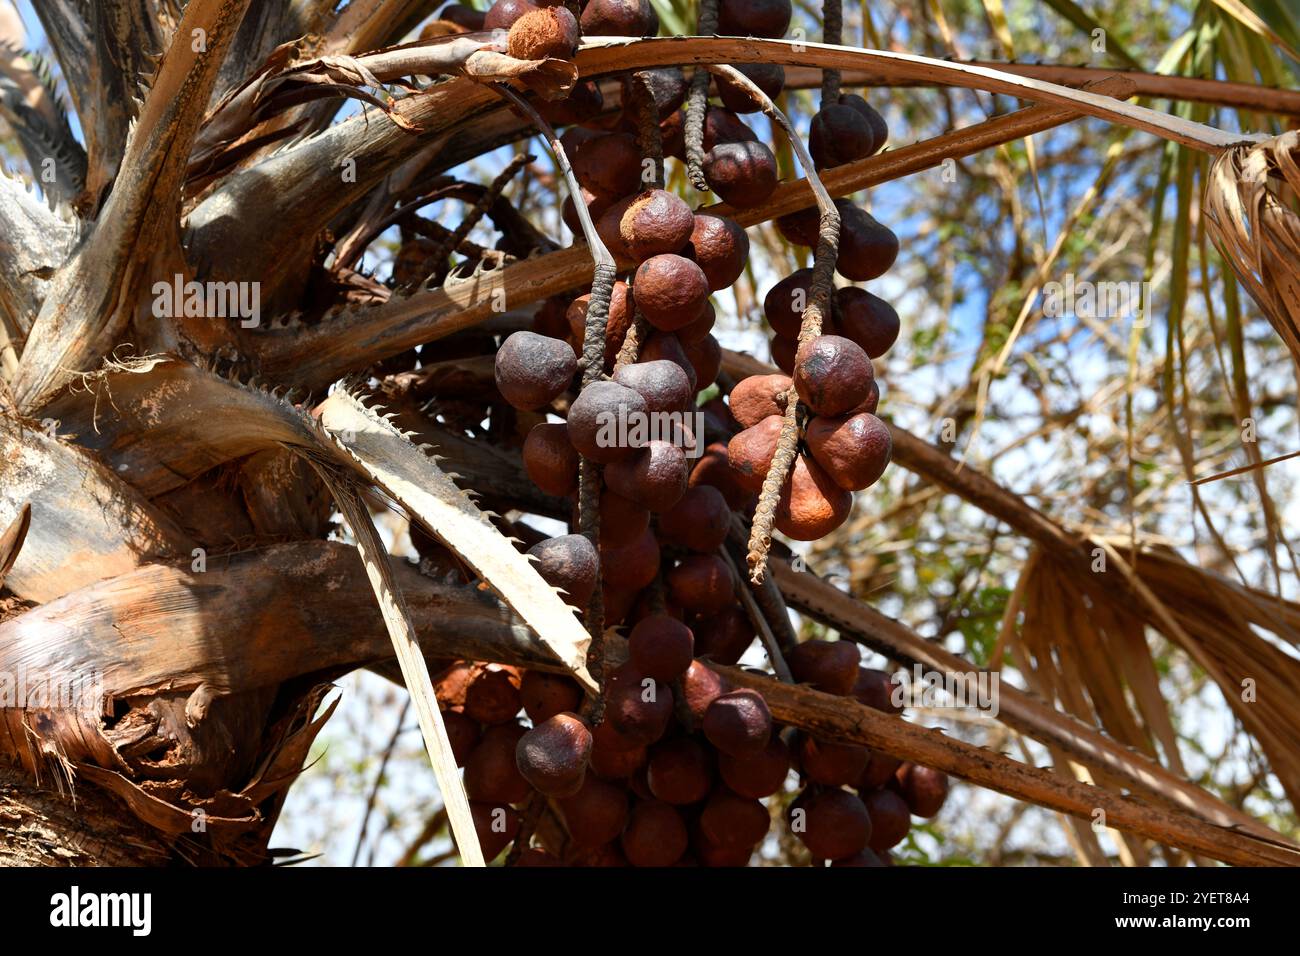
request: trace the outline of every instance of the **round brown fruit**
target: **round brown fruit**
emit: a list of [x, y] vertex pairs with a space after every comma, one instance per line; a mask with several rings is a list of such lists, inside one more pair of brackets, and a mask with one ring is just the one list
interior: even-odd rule
[[442, 714], [442, 718], [457, 767], [463, 767], [469, 755], [477, 744], [481, 730], [478, 722], [461, 713], [445, 710]]
[[860, 346], [848, 339], [838, 335], [821, 335], [802, 346], [796, 355], [796, 366], [793, 378], [800, 400], [818, 415], [834, 416], [848, 412], [867, 399], [868, 383], [874, 378], [874, 370], [870, 360]]
[[782, 416], [785, 410], [785, 399], [793, 381], [787, 376], [779, 374], [749, 376], [736, 384], [729, 396], [729, 407], [732, 415], [739, 424], [746, 428], [754, 426], [770, 416]]
[[466, 691], [464, 714], [484, 724], [498, 724], [512, 720], [521, 708], [520, 693], [521, 677], [517, 668], [499, 664], [491, 663], [476, 669]]
[[650, 512], [639, 503], [626, 498], [607, 488], [602, 491], [600, 502], [600, 527], [599, 542], [601, 548], [618, 548], [626, 546], [639, 539], [649, 526]]
[[758, 142], [758, 137], [750, 126], [742, 120], [731, 110], [710, 106], [706, 114], [702, 146], [706, 152], [723, 143], [748, 142]]
[[[587, 209], [590, 216], [598, 225], [610, 206], [612, 201], [600, 197], [580, 184], [580, 197]], [[563, 222], [575, 236], [583, 235], [582, 223], [576, 211], [573, 196], [569, 195], [564, 200], [561, 206], [561, 213]], [[567, 156], [574, 153], [566, 151]]]
[[783, 419], [781, 415], [772, 415], [733, 436], [728, 445], [728, 461], [740, 485], [753, 492], [761, 491], [779, 440]]
[[904, 707], [895, 704], [893, 698], [896, 685], [890, 674], [883, 670], [860, 667], [851, 693], [860, 703], [886, 713], [902, 713]]
[[792, 675], [796, 682], [810, 684], [817, 690], [839, 696], [846, 696], [851, 692], [858, 677], [860, 654], [855, 643], [843, 640], [831, 641], [814, 639], [802, 642], [788, 652], [786, 658]]
[[584, 35], [597, 36], [621, 36], [640, 37], [657, 35], [659, 28], [659, 18], [649, 0], [589, 0], [582, 12], [580, 21]]
[[565, 6], [553, 6], [525, 13], [510, 28], [507, 40], [507, 50], [510, 56], [522, 60], [538, 60], [550, 58], [572, 59], [580, 39], [579, 22]]
[[871, 126], [864, 115], [849, 106], [836, 103], [824, 107], [813, 117], [808, 142], [809, 153], [818, 169], [834, 168], [869, 156], [874, 152], [874, 138]]
[[659, 522], [659, 532], [665, 543], [702, 553], [713, 553], [726, 539], [731, 525], [731, 512], [722, 493], [709, 485], [698, 485], [687, 490], [673, 507], [661, 515]]
[[839, 208], [842, 216], [839, 247], [836, 270], [850, 281], [866, 281], [879, 277], [892, 266], [899, 252], [899, 242], [896, 235], [864, 210], [849, 203], [842, 203]]
[[596, 381], [585, 387], [571, 405], [567, 421], [570, 440], [579, 453], [590, 460], [606, 464], [634, 455], [641, 443], [635, 441], [635, 432], [628, 426], [646, 413], [646, 401], [635, 391], [612, 381]]
[[645, 763], [647, 752], [645, 745], [636, 744], [620, 733], [607, 720], [596, 726], [593, 732], [593, 747], [590, 762], [592, 772], [604, 780], [621, 780], [627, 778]]
[[594, 774], [587, 774], [579, 790], [574, 794], [557, 800], [556, 804], [575, 849], [590, 849], [617, 839], [628, 820], [628, 798], [626, 789], [602, 780]]
[[[560, 100], [537, 100], [535, 105], [539, 113], [553, 125], [558, 126], [587, 122], [599, 116], [604, 107], [604, 100], [599, 87], [594, 81], [578, 82], [566, 97]], [[573, 155], [566, 151], [566, 155]]]
[[642, 164], [635, 137], [626, 133], [612, 132], [582, 142], [571, 158], [572, 169], [580, 184], [597, 196], [611, 202], [637, 191], [641, 184]]
[[682, 675], [689, 666], [693, 658], [694, 640], [691, 629], [678, 620], [663, 613], [644, 618], [633, 627], [628, 639], [628, 646], [631, 662], [640, 672], [659, 681], [670, 682]]
[[767, 200], [775, 189], [778, 179], [776, 158], [767, 146], [758, 142], [735, 142], [717, 144], [704, 155], [703, 170], [710, 189], [725, 202], [737, 209], [751, 208], [760, 205]]
[[797, 338], [801, 326], [803, 313], [809, 303], [812, 269], [801, 269], [782, 279], [769, 290], [764, 299], [764, 313], [769, 325], [777, 335], [792, 339]]
[[837, 290], [836, 295], [837, 314], [835, 322], [838, 332], [856, 342], [873, 359], [883, 355], [897, 340], [900, 329], [900, 319], [895, 309], [886, 301], [863, 289], [853, 286], [847, 286]]
[[635, 258], [623, 235], [621, 227], [623, 218], [636, 196], [626, 196], [610, 204], [594, 221], [596, 232], [611, 253], [620, 261]]
[[870, 849], [879, 853], [887, 851], [900, 843], [906, 838], [911, 826], [911, 822], [908, 805], [900, 796], [891, 790], [873, 790], [862, 794], [861, 798], [869, 813], [872, 824], [872, 833], [869, 843]]
[[630, 664], [623, 664], [609, 675], [606, 691], [606, 719], [620, 735], [634, 746], [648, 745], [659, 739], [667, 728], [673, 714], [673, 696], [670, 687], [642, 674]]
[[533, 427], [526, 438], [522, 452], [523, 462], [530, 481], [546, 494], [563, 497], [573, 493], [577, 489], [579, 457], [568, 438], [567, 427], [564, 423], [541, 422]]
[[524, 672], [521, 684], [520, 693], [524, 711], [535, 726], [544, 722], [560, 713], [577, 711], [582, 701], [582, 691], [575, 681], [565, 676], [534, 670]]
[[693, 226], [688, 245], [683, 254], [694, 260], [702, 269], [706, 277], [710, 291], [716, 292], [733, 284], [743, 272], [749, 256], [750, 244], [747, 234], [735, 221], [727, 217], [698, 212], [693, 218]]
[[[775, 100], [783, 90], [785, 81], [785, 71], [781, 65], [757, 63], [759, 64], [732, 64], [733, 68], [743, 75], [771, 99]], [[715, 79], [719, 95], [725, 107], [736, 113], [743, 114], [758, 112], [763, 108], [743, 86], [726, 76], [716, 74]]]
[[690, 240], [694, 225], [694, 216], [690, 208], [681, 198], [663, 189], [652, 189], [641, 193], [631, 201], [620, 222], [620, 233], [633, 258], [642, 261], [661, 254], [677, 253]]
[[700, 266], [685, 257], [674, 254], [655, 255], [641, 264], [636, 273], [633, 288], [633, 297], [637, 306], [650, 324], [661, 330], [670, 332], [687, 325], [696, 320], [702, 315], [708, 302], [709, 289], [707, 280]]
[[689, 406], [693, 393], [690, 379], [681, 367], [671, 360], [660, 359], [652, 361], [640, 361], [620, 367], [613, 376], [614, 381], [638, 392], [645, 401], [647, 412], [681, 412]]
[[792, 6], [790, 0], [721, 0], [718, 9], [718, 31], [721, 36], [751, 36], [778, 39], [785, 35], [792, 17]]
[[902, 795], [913, 815], [925, 818], [931, 818], [939, 812], [947, 798], [949, 787], [949, 779], [944, 772], [931, 768], [914, 764], [909, 762], [902, 765], [895, 774]]
[[599, 559], [595, 548], [585, 536], [577, 534], [567, 534], [545, 540], [528, 549], [528, 554], [537, 559], [535, 567], [541, 577], [549, 584], [563, 591], [562, 597], [569, 605], [580, 608], [584, 607], [594, 591], [599, 577]]
[[711, 302], [706, 304], [706, 307], [700, 318], [677, 330], [673, 333], [682, 345], [684, 353], [691, 345], [696, 345], [711, 333], [716, 323], [716, 311]]
[[690, 664], [682, 677], [681, 689], [686, 707], [696, 724], [702, 721], [709, 705], [727, 690], [727, 684], [719, 674], [704, 664], [697, 661]]
[[569, 296], [551, 296], [545, 300], [534, 315], [533, 324], [533, 331], [539, 334], [554, 338], [567, 339], [570, 333], [569, 325], [567, 319], [567, 310], [572, 300]]
[[669, 442], [653, 440], [633, 458], [609, 464], [605, 470], [604, 477], [610, 488], [626, 498], [639, 502], [652, 512], [664, 512], [671, 508], [681, 499], [687, 488], [688, 468], [684, 452]]
[[621, 845], [628, 862], [635, 866], [652, 867], [663, 867], [672, 865], [686, 852], [689, 841], [688, 831], [682, 818], [672, 805], [656, 800], [639, 801], [633, 808], [621, 838]]
[[650, 791], [655, 798], [674, 805], [688, 805], [702, 800], [709, 794], [713, 781], [712, 760], [707, 749], [693, 737], [683, 736], [659, 744], [651, 749], [647, 765], [647, 783]]
[[670, 600], [679, 607], [702, 616], [715, 615], [734, 601], [734, 584], [729, 567], [724, 560], [715, 554], [693, 554], [686, 557], [666, 574], [666, 583]]
[[718, 846], [728, 848], [753, 848], [763, 839], [769, 828], [771, 819], [765, 806], [757, 800], [741, 796], [724, 787], [718, 787], [709, 797], [701, 812], [700, 827], [705, 836]]
[[729, 606], [715, 615], [698, 620], [695, 624], [695, 652], [697, 656], [707, 658], [719, 664], [729, 666], [735, 665], [752, 644], [756, 635], [748, 616], [739, 607]]
[[742, 689], [718, 696], [706, 710], [702, 725], [705, 737], [721, 752], [734, 756], [755, 755], [763, 751], [772, 735], [772, 717], [763, 697], [753, 690]]
[[604, 570], [603, 581], [609, 588], [634, 594], [651, 583], [657, 575], [660, 562], [660, 549], [655, 534], [648, 528], [629, 544], [618, 548], [601, 548], [601, 564]]
[[753, 799], [761, 799], [776, 793], [782, 788], [790, 770], [790, 756], [788, 748], [779, 736], [773, 736], [761, 752], [739, 756], [724, 754], [719, 755], [719, 773], [726, 785], [739, 795]]
[[520, 827], [520, 815], [511, 807], [499, 802], [472, 801], [469, 803], [472, 818], [482, 853], [486, 861], [494, 860], [514, 839]]
[[753, 498], [753, 492], [743, 486], [738, 480], [728, 461], [727, 446], [719, 441], [708, 445], [692, 470], [688, 483], [691, 488], [698, 486], [710, 486], [720, 491], [728, 505], [734, 511], [743, 510]]
[[466, 792], [470, 799], [492, 803], [509, 804], [522, 802], [531, 792], [530, 785], [519, 771], [515, 757], [515, 751], [519, 740], [527, 730], [515, 722], [489, 727], [485, 730], [478, 744], [466, 759], [463, 780]]
[[[840, 789], [826, 789], [814, 792], [806, 791], [791, 806], [791, 826], [794, 833], [804, 844], [815, 859], [834, 860], [853, 857], [867, 847], [872, 831], [872, 822], [864, 804], [857, 796]], [[799, 811], [803, 812], [800, 826]]]
[[832, 417], [816, 416], [810, 421], [805, 431], [805, 440], [814, 458], [839, 487], [852, 491], [864, 489], [875, 483], [882, 475], [890, 460], [892, 449], [892, 443], [888, 427], [879, 419], [868, 412], [853, 415]]
[[497, 388], [508, 403], [519, 410], [535, 410], [546, 406], [568, 388], [576, 371], [576, 357], [570, 347], [561, 340], [540, 335], [530, 331], [518, 331], [509, 336], [502, 344], [496, 355], [494, 371]]
[[843, 524], [852, 510], [853, 494], [838, 486], [814, 460], [800, 454], [784, 484], [774, 516], [775, 527], [789, 538], [799, 541], [813, 541], [822, 538]]
[[521, 737], [516, 748], [516, 761], [521, 774], [538, 792], [551, 797], [572, 796], [581, 788], [590, 756], [592, 736], [584, 721], [573, 713], [561, 713], [536, 726]]
[[[780, 217], [776, 220], [778, 231], [789, 242], [796, 245], [811, 247], [816, 244], [819, 230], [820, 212], [816, 206], [809, 207]], [[837, 209], [842, 205], [843, 201], [836, 201]], [[840, 207], [841, 216], [844, 214]]]
[[801, 737], [799, 748], [799, 764], [804, 775], [813, 782], [829, 786], [856, 785], [865, 769], [870, 754], [866, 747], [820, 739], [804, 733]]

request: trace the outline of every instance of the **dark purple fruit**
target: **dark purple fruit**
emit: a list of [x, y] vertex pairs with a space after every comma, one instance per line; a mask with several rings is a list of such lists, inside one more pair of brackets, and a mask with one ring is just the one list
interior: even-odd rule
[[832, 104], [822, 108], [813, 118], [808, 141], [809, 152], [817, 168], [824, 169], [840, 166], [870, 156], [875, 150], [873, 130], [865, 115], [846, 105]]
[[600, 507], [601, 512], [599, 542], [601, 548], [617, 548], [624, 547], [639, 539], [649, 526], [650, 512], [639, 503], [623, 497], [607, 487], [601, 494]]
[[762, 750], [755, 753], [736, 756], [723, 753], [719, 757], [719, 771], [724, 783], [739, 795], [753, 799], [761, 799], [776, 793], [782, 788], [790, 770], [790, 755], [786, 745], [779, 736], [773, 736]]
[[850, 203], [840, 203], [840, 211], [842, 219], [836, 270], [850, 281], [866, 281], [879, 277], [892, 266], [899, 252], [899, 242], [896, 235], [864, 210]]
[[873, 359], [883, 355], [897, 340], [900, 329], [900, 319], [893, 307], [884, 300], [863, 289], [853, 286], [837, 289], [836, 296], [837, 313], [835, 320], [836, 332], [857, 343]]
[[904, 707], [895, 705], [893, 698], [896, 685], [888, 672], [882, 670], [860, 667], [851, 693], [860, 703], [886, 713], [902, 713]]
[[684, 736], [658, 744], [651, 749], [647, 765], [647, 783], [650, 791], [656, 799], [675, 805], [687, 805], [703, 800], [709, 793], [713, 783], [713, 761], [707, 749], [696, 738]]
[[573, 849], [588, 849], [603, 845], [618, 838], [628, 820], [628, 798], [626, 789], [602, 780], [594, 774], [587, 774], [579, 791], [574, 794], [557, 800], [556, 804], [570, 837]]
[[593, 747], [590, 763], [593, 773], [606, 780], [622, 780], [629, 776], [645, 763], [647, 752], [645, 745], [637, 744], [619, 732], [606, 719], [593, 730]]
[[682, 693], [686, 707], [697, 724], [702, 721], [709, 705], [727, 690], [727, 685], [722, 677], [706, 665], [697, 661], [690, 664], [682, 678]]
[[669, 510], [681, 499], [687, 488], [688, 467], [684, 452], [674, 444], [662, 441], [652, 441], [634, 457], [613, 463], [606, 467], [604, 477], [609, 487], [622, 496], [640, 503], [649, 510], [656, 513]]
[[810, 302], [811, 269], [800, 269], [780, 281], [769, 290], [764, 300], [764, 314], [775, 334], [795, 340], [800, 332], [803, 314]]
[[[777, 64], [733, 64], [733, 68], [745, 76], [770, 99], [775, 100], [784, 88], [785, 78], [784, 68]], [[742, 85], [725, 76], [716, 75], [715, 79], [719, 95], [724, 105], [735, 113], [746, 114], [759, 111], [762, 107], [747, 91]]]
[[630, 664], [623, 664], [609, 675], [606, 691], [606, 719], [619, 734], [633, 745], [649, 745], [659, 739], [667, 728], [673, 714], [673, 695], [668, 685], [642, 674]]
[[583, 34], [590, 36], [619, 36], [642, 37], [657, 35], [659, 28], [659, 18], [649, 0], [588, 0], [580, 19]]
[[725, 202], [738, 209], [752, 208], [765, 202], [775, 189], [778, 179], [777, 162], [770, 148], [759, 142], [719, 143], [704, 155], [703, 170], [710, 189]]
[[541, 724], [560, 713], [577, 711], [582, 701], [582, 690], [570, 677], [534, 670], [524, 672], [520, 689], [521, 700], [525, 712], [534, 725]]
[[735, 665], [752, 644], [756, 635], [748, 616], [740, 607], [732, 606], [724, 609], [717, 614], [698, 620], [694, 629], [696, 637], [695, 650], [696, 655], [726, 666]]
[[813, 782], [829, 786], [853, 785], [857, 783], [866, 767], [870, 754], [867, 748], [857, 745], [819, 739], [811, 735], [803, 734], [800, 740], [798, 760], [804, 776]]
[[596, 586], [599, 573], [599, 559], [595, 548], [585, 536], [577, 534], [567, 534], [545, 540], [531, 547], [527, 553], [537, 559], [535, 567], [541, 577], [549, 584], [564, 592], [563, 597], [566, 603], [579, 608], [585, 607]]
[[752, 36], [776, 39], [784, 37], [792, 16], [791, 0], [720, 0], [718, 12], [718, 33], [725, 36]]
[[628, 862], [634, 866], [653, 867], [665, 867], [677, 862], [686, 851], [689, 843], [689, 835], [685, 824], [678, 812], [669, 804], [654, 799], [637, 802], [633, 808], [621, 838], [621, 845]]
[[949, 778], [944, 772], [908, 762], [902, 765], [896, 773], [896, 779], [902, 796], [913, 814], [925, 818], [933, 817], [939, 812], [947, 798], [949, 787]]
[[872, 830], [872, 821], [865, 806], [857, 796], [840, 789], [826, 789], [813, 793], [806, 791], [791, 807], [791, 829], [804, 844], [815, 859], [834, 860], [855, 856], [868, 846]]
[[724, 753], [734, 756], [756, 755], [764, 750], [772, 733], [772, 717], [763, 697], [755, 691], [744, 689], [725, 694], [715, 699], [706, 711], [701, 727], [708, 741]]
[[694, 391], [688, 376], [681, 366], [670, 360], [661, 359], [652, 361], [641, 361], [621, 367], [613, 376], [614, 381], [638, 392], [645, 401], [647, 412], [681, 412], [688, 408]]
[[712, 553], [725, 541], [731, 526], [731, 510], [721, 492], [711, 486], [699, 485], [686, 491], [675, 505], [661, 516], [659, 523], [660, 535], [666, 543], [703, 553]]
[[579, 456], [568, 439], [567, 426], [563, 423], [550, 423], [544, 422], [536, 425], [531, 429], [523, 447], [522, 456], [529, 479], [544, 493], [556, 496], [565, 496], [573, 493], [577, 489]]
[[884, 147], [888, 140], [889, 133], [887, 123], [881, 114], [866, 102], [864, 98], [856, 94], [841, 94], [840, 99], [841, 103], [859, 112], [867, 121], [872, 130], [874, 151], [878, 152]]
[[572, 796], [581, 788], [590, 756], [592, 744], [592, 736], [585, 722], [574, 713], [561, 713], [536, 726], [521, 737], [516, 747], [516, 760], [520, 773], [540, 793], [553, 797]]
[[512, 334], [503, 342], [495, 357], [495, 378], [498, 389], [507, 402], [517, 409], [531, 411], [548, 405], [568, 388], [576, 371], [576, 357], [570, 347], [560, 339], [551, 338], [529, 331], [520, 331]]
[[638, 671], [659, 681], [670, 682], [682, 675], [690, 665], [693, 659], [694, 641], [692, 630], [676, 618], [663, 614], [657, 614], [642, 619], [633, 628], [628, 639], [628, 648], [631, 662]]
[[511, 807], [500, 802], [491, 801], [487, 802], [470, 800], [470, 811], [481, 850], [486, 861], [494, 860], [514, 839], [518, 832], [520, 824], [520, 815]]
[[604, 583], [608, 588], [632, 594], [649, 585], [658, 573], [660, 561], [660, 549], [656, 536], [648, 529], [629, 544], [614, 548], [601, 548], [601, 559]]
[[872, 834], [869, 843], [870, 849], [877, 852], [884, 852], [899, 844], [906, 838], [911, 826], [910, 812], [907, 803], [895, 792], [886, 789], [866, 792], [860, 796], [871, 818], [872, 826]]
[[643, 443], [635, 441], [635, 432], [630, 425], [646, 413], [646, 401], [635, 391], [612, 381], [597, 381], [585, 387], [571, 405], [567, 421], [570, 440], [579, 453], [594, 461], [605, 464], [632, 456]]
[[702, 616], [715, 615], [734, 601], [734, 585], [730, 569], [725, 561], [715, 554], [693, 554], [686, 557], [665, 576], [669, 599], [679, 607]]
[[850, 695], [858, 676], [860, 654], [856, 645], [849, 641], [808, 640], [796, 646], [786, 654], [787, 663], [796, 682], [809, 684], [818, 690], [839, 696]]
[[465, 763], [463, 779], [466, 792], [471, 800], [502, 804], [522, 802], [531, 793], [529, 784], [519, 771], [514, 753], [518, 743], [527, 730], [514, 722], [490, 727], [485, 730], [478, 744], [470, 754]]
[[741, 796], [724, 787], [719, 787], [711, 794], [700, 815], [700, 827], [705, 836], [719, 846], [729, 848], [753, 848], [763, 839], [769, 828], [771, 819], [767, 810], [758, 800]]

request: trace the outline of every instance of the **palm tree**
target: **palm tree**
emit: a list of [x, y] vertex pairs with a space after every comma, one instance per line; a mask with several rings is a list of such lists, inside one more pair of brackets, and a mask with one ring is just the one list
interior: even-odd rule
[[[704, 35], [685, 40], [586, 37], [576, 56], [521, 60], [422, 0], [319, 2], [41, 0], [33, 5], [76, 118], [66, 115], [49, 62], [24, 48], [20, 23], [7, 21], [2, 107], [30, 177], [0, 177], [0, 342], [3, 382], [0, 578], [0, 860], [21, 864], [262, 864], [282, 805], [332, 707], [321, 707], [332, 680], [364, 667], [407, 685], [464, 860], [481, 859], [434, 680], [456, 661], [491, 662], [572, 676], [599, 703], [607, 669], [627, 654], [622, 638], [576, 616], [520, 550], [538, 540], [526, 516], [569, 520], [574, 505], [530, 481], [519, 448], [536, 416], [503, 403], [492, 374], [500, 337], [532, 327], [538, 302], [585, 291], [620, 269], [593, 231], [567, 248], [553, 239], [568, 163], [492, 159], [495, 150], [535, 135], [587, 81], [597, 80], [611, 127], [627, 76], [673, 65], [783, 63], [791, 89], [818, 85], [825, 70], [846, 84], [986, 90], [1035, 105], [779, 185], [762, 204], [717, 210], [754, 229], [835, 197], [1010, 145], [1087, 116], [1170, 143], [1166, 177], [1190, 203], [1193, 168], [1210, 188], [1199, 223], [1224, 253], [1215, 279], [1244, 286], [1296, 356], [1295, 217], [1276, 183], [1295, 141], [1210, 127], [1203, 106], [1300, 114], [1290, 101], [1268, 108], [1249, 81], [1226, 83], [1199, 62], [1186, 79], [1139, 71], [966, 63], [838, 45]], [[1057, 519], [894, 423], [894, 459], [920, 483], [970, 504], [1032, 546], [989, 662], [1013, 661], [1031, 692], [1004, 685], [999, 720], [1007, 731], [1042, 745], [1059, 771], [1052, 773], [779, 677], [717, 665], [734, 684], [760, 689], [777, 722], [907, 759], [1068, 816], [1082, 858], [1098, 853], [1090, 823], [1100, 808], [1132, 858], [1293, 864], [1300, 852], [1264, 823], [1188, 777], [1143, 635], [1159, 634], [1217, 684], [1292, 804], [1300, 794], [1297, 664], [1277, 643], [1296, 644], [1300, 607], [1145, 541], [1121, 539]], [[978, 667], [864, 601], [877, 567], [843, 589], [807, 573], [768, 529], [754, 580], [734, 592], [757, 624], [776, 675], [796, 640], [787, 607], [901, 664], [963, 674]], [[378, 527], [394, 506], [416, 526], [421, 567], [393, 558]], [[775, 370], [750, 355], [723, 351], [720, 383]], [[466, 204], [463, 219], [451, 228], [422, 213], [448, 199]], [[960, 428], [978, 428], [984, 411], [970, 390], [957, 405]], [[827, 560], [856, 553], [847, 529], [817, 545]], [[745, 523], [723, 550], [739, 569], [753, 530]], [[1133, 94], [1193, 104], [1169, 114], [1127, 101]], [[972, 370], [971, 383], [1001, 374], [997, 350], [1019, 327]], [[660, 17], [684, 35], [694, 13], [663, 4]], [[390, 279], [374, 277], [395, 233], [401, 245]], [[502, 197], [521, 172], [536, 207]], [[1281, 529], [1262, 484], [1270, 545]], [[527, 824], [545, 829], [547, 809], [538, 803]], [[484, 182], [449, 175], [464, 164]], [[478, 243], [488, 221], [496, 249]]]

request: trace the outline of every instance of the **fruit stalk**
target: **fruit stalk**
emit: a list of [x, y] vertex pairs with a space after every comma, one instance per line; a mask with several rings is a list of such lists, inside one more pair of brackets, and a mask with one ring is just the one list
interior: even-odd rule
[[637, 141], [644, 158], [651, 160], [653, 180], [645, 183], [646, 189], [661, 189], [664, 185], [664, 160], [659, 111], [656, 103], [648, 74], [643, 71], [632, 74], [630, 86], [637, 129]]
[[[684, 145], [686, 157], [688, 178], [695, 189], [702, 193], [709, 192], [709, 187], [703, 169], [704, 156], [703, 141], [705, 119], [708, 107], [708, 95], [710, 80], [708, 69], [697, 68], [692, 77], [692, 82], [686, 108], [684, 128]], [[718, 28], [718, 0], [702, 0], [697, 28], [700, 35], [716, 35]]]
[[[828, 45], [837, 46], [842, 45], [843, 26], [842, 21], [842, 0], [823, 0], [823, 42]], [[822, 75], [821, 98], [821, 107], [825, 108], [839, 101], [841, 86], [841, 74], [840, 70], [824, 69]]]
[[[707, 65], [706, 70], [727, 78], [745, 91], [771, 120], [782, 128], [799, 160], [814, 194], [820, 214], [818, 236], [808, 304], [802, 316], [798, 344], [801, 348], [819, 336], [824, 322], [830, 311], [835, 267], [839, 246], [840, 215], [819, 177], [808, 151], [785, 115], [775, 107], [770, 98], [742, 73], [727, 65]], [[766, 567], [776, 509], [784, 484], [796, 457], [798, 442], [798, 399], [793, 387], [789, 390], [776, 450], [762, 488], [752, 525], [747, 558], [752, 584], [761, 586], [766, 576]]]
[[[554, 130], [524, 98], [504, 84], [496, 83], [494, 89], [524, 113], [546, 138], [564, 178], [594, 264], [593, 280], [585, 321], [581, 355], [578, 364], [582, 371], [581, 387], [585, 388], [600, 379], [605, 353], [606, 327], [616, 274], [615, 260], [598, 234], [563, 146]], [[601, 482], [599, 465], [584, 456], [580, 461], [579, 484], [579, 532], [599, 549], [599, 505]], [[588, 669], [598, 687], [604, 688], [604, 649], [603, 602], [598, 568], [596, 585], [586, 605], [584, 622], [592, 639], [588, 654]], [[603, 713], [603, 693], [587, 699], [592, 719], [597, 722]]]

